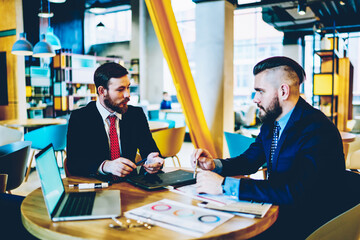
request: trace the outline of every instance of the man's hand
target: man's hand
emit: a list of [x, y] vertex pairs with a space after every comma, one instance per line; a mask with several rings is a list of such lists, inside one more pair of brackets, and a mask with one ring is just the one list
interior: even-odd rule
[[146, 171], [151, 174], [156, 173], [159, 171], [164, 163], [164, 159], [163, 159], [160, 157], [158, 152], [153, 152], [148, 155], [147, 160], [143, 166]]
[[222, 183], [224, 179], [225, 178], [213, 172], [209, 171], [202, 171], [197, 173], [197, 181], [196, 186], [198, 194], [199, 193], [205, 193], [209, 194], [218, 195], [223, 194]]
[[106, 173], [110, 173], [116, 176], [123, 177], [124, 177], [131, 173], [136, 167], [136, 165], [131, 161], [125, 158], [120, 157], [120, 158], [113, 160], [106, 160], [103, 166], [103, 171]]
[[207, 150], [203, 149], [195, 149], [191, 156], [190, 157], [190, 161], [193, 168], [195, 168], [196, 160], [197, 158], [198, 162], [198, 165], [201, 169], [206, 170], [212, 171], [215, 167], [215, 164], [211, 155]]

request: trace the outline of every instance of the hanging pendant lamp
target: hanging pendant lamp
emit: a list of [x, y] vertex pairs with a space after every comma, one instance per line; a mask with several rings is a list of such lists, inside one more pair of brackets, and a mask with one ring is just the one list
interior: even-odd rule
[[89, 10], [91, 13], [98, 14], [104, 13], [106, 10], [100, 2], [101, 1], [97, 0], [90, 6]]
[[37, 58], [44, 57], [53, 57], [55, 56], [55, 52], [52, 47], [47, 41], [46, 43], [46, 35], [44, 34], [41, 35], [41, 40], [34, 46], [33, 57], [39, 57]]
[[298, 3], [298, 14], [301, 15], [305, 15], [306, 13], [306, 0], [299, 0]]
[[44, 1], [42, 0], [41, 1], [41, 7], [39, 11], [38, 16], [41, 18], [50, 18], [54, 16], [54, 15], [50, 10], [50, 4], [47, 0], [47, 4], [42, 2]]
[[51, 45], [54, 50], [62, 49], [61, 48], [61, 44], [59, 39], [54, 33], [54, 31], [52, 27], [48, 27], [47, 29], [46, 36], [46, 41]]
[[65, 0], [48, 0], [48, 2], [57, 3], [63, 3], [67, 1]]
[[30, 42], [26, 40], [26, 33], [20, 33], [19, 36], [19, 40], [18, 40], [14, 43], [12, 48], [11, 53], [15, 55], [19, 55], [28, 56], [33, 54], [33, 47], [31, 43]]

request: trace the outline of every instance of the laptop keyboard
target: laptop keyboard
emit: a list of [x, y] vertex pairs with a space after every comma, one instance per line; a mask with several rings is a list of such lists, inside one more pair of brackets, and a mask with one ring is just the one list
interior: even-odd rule
[[95, 196], [96, 192], [85, 192], [81, 193], [69, 193], [69, 196], [65, 204], [63, 209], [60, 214], [61, 217], [66, 216], [75, 216], [90, 215], [92, 211], [94, 203]]

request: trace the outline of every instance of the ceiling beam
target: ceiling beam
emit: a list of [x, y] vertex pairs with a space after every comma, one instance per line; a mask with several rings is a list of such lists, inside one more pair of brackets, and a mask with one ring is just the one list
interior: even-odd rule
[[355, 0], [349, 0], [350, 3], [351, 1], [351, 6], [352, 6], [355, 13], [357, 13], [356, 5]]
[[325, 9], [329, 16], [331, 16], [331, 13], [326, 3], [327, 2], [322, 1], [321, 3], [324, 9]]
[[[270, 7], [277, 6], [281, 4], [285, 4], [292, 5], [295, 7], [297, 7], [298, 1], [279, 0], [270, 0], [266, 1], [263, 1], [251, 3], [242, 4], [238, 4], [236, 5], [236, 9], [245, 9], [263, 7]], [[324, 0], [307, 0], [307, 6], [308, 6], [314, 3], [321, 2]]]
[[332, 6], [337, 15], [339, 15], [339, 11], [334, 1], [331, 1], [330, 3]]
[[[100, 1], [101, 6], [105, 8], [109, 8], [122, 5], [129, 5], [131, 4], [131, 0], [112, 0], [110, 1]], [[95, 0], [93, 1], [86, 1], [85, 7], [88, 8], [95, 2]]]

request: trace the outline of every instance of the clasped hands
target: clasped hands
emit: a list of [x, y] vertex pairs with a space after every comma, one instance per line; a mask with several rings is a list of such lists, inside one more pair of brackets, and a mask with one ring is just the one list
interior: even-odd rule
[[211, 171], [215, 169], [215, 163], [213, 158], [207, 150], [203, 149], [195, 149], [190, 157], [190, 161], [193, 168], [194, 168], [197, 161], [198, 166], [201, 170], [197, 173], [196, 182], [197, 193], [206, 193], [211, 194], [218, 195], [223, 193], [222, 186], [221, 186], [224, 179], [225, 178]]
[[[103, 167], [103, 171], [106, 173], [110, 173], [116, 176], [123, 177], [124, 177], [130, 174], [133, 170], [137, 168], [137, 167], [131, 160], [121, 157], [120, 158], [113, 160], [106, 160]], [[160, 157], [158, 152], [153, 152], [148, 155], [147, 160], [144, 164], [143, 166], [146, 171], [151, 174], [158, 172], [161, 168], [164, 162], [164, 159]]]

